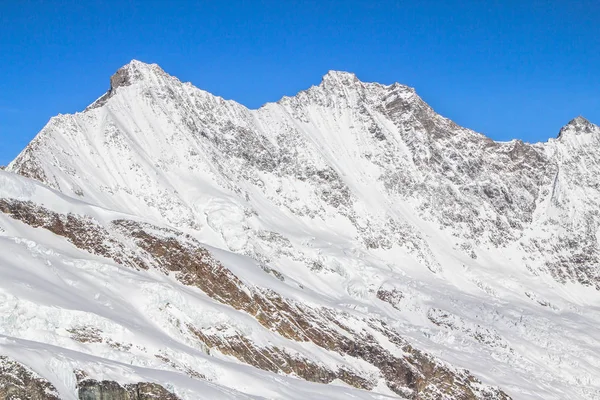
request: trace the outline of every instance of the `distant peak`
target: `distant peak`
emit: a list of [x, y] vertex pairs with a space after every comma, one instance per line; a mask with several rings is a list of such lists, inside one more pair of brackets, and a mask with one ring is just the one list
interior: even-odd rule
[[600, 128], [596, 125], [592, 123], [582, 116], [577, 116], [566, 124], [567, 125], [563, 126], [559, 132], [558, 137], [559, 139], [571, 135], [577, 135], [587, 133], [600, 132]]
[[165, 72], [156, 64], [148, 64], [134, 59], [127, 64], [117, 70], [116, 73], [111, 76], [110, 81], [110, 90], [112, 91], [121, 86], [128, 86], [137, 81], [145, 80], [153, 75], [165, 75]]
[[350, 85], [355, 83], [360, 82], [354, 73], [347, 72], [343, 71], [338, 71], [330, 70], [323, 76], [322, 81], [322, 85]]
[[360, 81], [354, 73], [343, 71], [330, 70], [322, 77], [322, 81], [319, 87], [355, 87], [363, 85], [374, 85], [390, 89], [397, 92], [404, 92], [406, 96], [414, 95], [415, 91], [413, 88], [400, 84], [396, 82], [390, 85], [386, 85], [374, 82], [372, 83]]
[[129, 63], [124, 66], [125, 67], [130, 67], [145, 68], [149, 68], [154, 65], [156, 66], [158, 64], [153, 64], [147, 63], [134, 59], [132, 59]]
[[589, 125], [592, 123], [581, 115], [572, 119], [567, 125]]
[[90, 110], [102, 106], [115, 94], [117, 88], [129, 86], [137, 82], [148, 81], [152, 81], [159, 77], [169, 76], [161, 67], [156, 64], [149, 64], [133, 59], [127, 64], [118, 69], [110, 78], [110, 87], [108, 91], [85, 109]]
[[357, 79], [355, 74], [351, 72], [334, 70], [330, 70], [325, 74], [324, 79], [336, 78], [337, 79]]

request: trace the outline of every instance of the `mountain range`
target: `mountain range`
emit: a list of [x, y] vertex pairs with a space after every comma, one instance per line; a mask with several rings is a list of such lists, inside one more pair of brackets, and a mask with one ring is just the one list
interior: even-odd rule
[[397, 399], [599, 399], [600, 391], [600, 127], [577, 116], [545, 143], [497, 142], [437, 114], [411, 87], [362, 82], [352, 73], [329, 71], [318, 85], [255, 110], [205, 92], [164, 72], [159, 66], [133, 60], [110, 77], [110, 89], [80, 113], [54, 116], [0, 176], [0, 398], [61, 399]]

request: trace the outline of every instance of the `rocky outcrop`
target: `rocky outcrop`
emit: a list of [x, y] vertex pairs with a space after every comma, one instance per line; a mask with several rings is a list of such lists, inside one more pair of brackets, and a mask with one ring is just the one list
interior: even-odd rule
[[53, 385], [45, 379], [39, 376], [31, 370], [23, 365], [4, 356], [0, 356], [0, 400], [20, 400], [24, 399], [33, 400], [59, 400], [58, 393]]
[[142, 382], [131, 384], [122, 385], [114, 381], [99, 381], [91, 379], [85, 379], [78, 383], [78, 398], [81, 400], [180, 400], [180, 398], [167, 390], [162, 386], [156, 383]]
[[[0, 400], [60, 400], [61, 398], [53, 385], [23, 365], [4, 356], [0, 356]], [[114, 381], [99, 381], [83, 377], [78, 383], [78, 399], [83, 400], [180, 400], [180, 398], [167, 390], [162, 386], [156, 383], [144, 382], [122, 385]], [[85, 375], [79, 371], [79, 376]]]
[[334, 379], [338, 379], [346, 383], [359, 388], [369, 390], [373, 388], [373, 383], [367, 379], [360, 377], [357, 372], [342, 368], [337, 370], [332, 370], [309, 359], [299, 354], [294, 355], [276, 347], [260, 347], [239, 333], [223, 335], [217, 334], [220, 329], [227, 329], [227, 327], [211, 327], [209, 332], [202, 331], [191, 326], [187, 327], [194, 335], [211, 349], [226, 355], [230, 355], [245, 363], [267, 371], [292, 375], [311, 382], [326, 383], [331, 383]]
[[148, 269], [147, 265], [135, 255], [130, 253], [119, 239], [112, 235], [94, 219], [83, 215], [67, 214], [60, 214], [31, 202], [9, 199], [0, 199], [0, 211], [18, 220], [36, 228], [40, 227], [48, 230], [57, 235], [64, 237], [77, 247], [90, 253], [112, 259], [118, 263], [138, 268]]
[[[90, 110], [103, 106], [116, 92], [117, 88], [129, 86], [137, 81], [144, 78], [144, 74], [145, 64], [134, 60], [129, 64], [121, 68], [110, 77], [110, 87], [108, 91], [85, 109]], [[154, 64], [150, 67], [157, 73], [164, 74], [164, 72], [158, 65]]]

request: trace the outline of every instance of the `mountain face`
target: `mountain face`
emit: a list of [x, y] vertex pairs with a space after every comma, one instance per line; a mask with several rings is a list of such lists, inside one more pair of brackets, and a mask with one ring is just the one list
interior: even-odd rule
[[600, 399], [600, 344], [596, 335], [600, 320], [600, 128], [579, 116], [546, 143], [496, 142], [438, 115], [410, 87], [361, 82], [351, 73], [329, 72], [319, 85], [256, 110], [216, 97], [165, 73], [159, 66], [133, 61], [110, 78], [110, 90], [81, 113], [55, 116], [0, 176], [0, 392], [43, 399], [357, 398], [362, 399]]

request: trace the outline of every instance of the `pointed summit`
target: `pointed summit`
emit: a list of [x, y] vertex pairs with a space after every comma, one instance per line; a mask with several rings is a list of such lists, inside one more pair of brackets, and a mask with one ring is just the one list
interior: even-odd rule
[[560, 139], [572, 135], [588, 134], [596, 132], [600, 132], [600, 128], [596, 125], [592, 123], [582, 116], [577, 116], [561, 128], [557, 137]]
[[354, 73], [347, 72], [343, 71], [338, 71], [330, 70], [323, 76], [321, 84], [323, 86], [348, 86], [360, 82]]
[[157, 64], [148, 64], [134, 59], [129, 63], [118, 69], [115, 74], [112, 75], [110, 79], [110, 90], [113, 91], [118, 87], [131, 85], [134, 82], [147, 79], [157, 75], [162, 76], [166, 74]]
[[127, 64], [118, 69], [110, 78], [110, 86], [108, 91], [85, 109], [88, 110], [93, 109], [104, 105], [108, 99], [112, 97], [116, 92], [117, 88], [129, 86], [137, 82], [141, 82], [146, 81], [150, 82], [158, 80], [161, 77], [167, 77], [169, 76], [161, 67], [156, 64], [149, 64], [133, 59]]
[[581, 115], [574, 118], [570, 121], [568, 122], [566, 126], [582, 127], [587, 126], [594, 125], [588, 120]]

